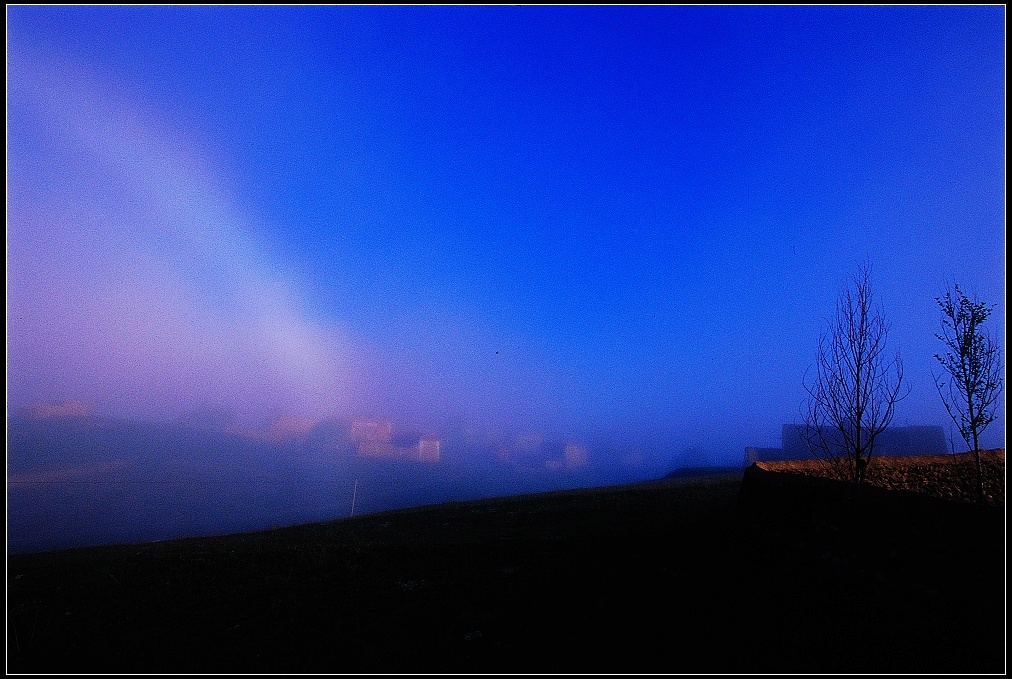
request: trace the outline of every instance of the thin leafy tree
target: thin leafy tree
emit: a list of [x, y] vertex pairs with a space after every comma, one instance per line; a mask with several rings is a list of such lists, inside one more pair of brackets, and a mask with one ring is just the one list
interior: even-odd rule
[[891, 424], [897, 403], [909, 393], [903, 382], [903, 366], [899, 354], [888, 355], [886, 346], [889, 328], [880, 307], [874, 303], [869, 268], [864, 265], [844, 288], [837, 302], [835, 314], [820, 338], [813, 381], [804, 381], [808, 397], [802, 412], [804, 423], [798, 428], [809, 450], [839, 477], [860, 484], [865, 478], [875, 452], [876, 438]]
[[942, 313], [942, 332], [935, 335], [945, 346], [945, 352], [935, 355], [945, 372], [933, 375], [936, 387], [946, 409], [966, 443], [975, 454], [978, 499], [984, 501], [984, 491], [979, 442], [980, 436], [996, 417], [998, 401], [1002, 385], [1002, 370], [999, 346], [988, 330], [982, 326], [992, 313], [995, 306], [966, 295], [957, 284], [936, 299]]

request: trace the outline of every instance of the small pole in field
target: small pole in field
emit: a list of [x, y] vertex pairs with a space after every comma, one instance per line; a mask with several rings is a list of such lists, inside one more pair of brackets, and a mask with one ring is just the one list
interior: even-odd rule
[[358, 479], [355, 479], [353, 489], [353, 496], [351, 508], [351, 517], [355, 516], [354, 515], [355, 504], [357, 493], [357, 485]]

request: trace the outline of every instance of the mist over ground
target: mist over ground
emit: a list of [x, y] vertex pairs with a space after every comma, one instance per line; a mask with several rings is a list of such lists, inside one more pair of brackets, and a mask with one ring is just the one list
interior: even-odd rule
[[[509, 444], [458, 431], [441, 440], [439, 463], [392, 457], [380, 458], [358, 455], [346, 421], [331, 420], [282, 439], [267, 432], [237, 433], [201, 425], [142, 422], [84, 416], [44, 419], [21, 417], [8, 419], [8, 550], [12, 553], [242, 532], [332, 519], [441, 502], [625, 483], [660, 478], [673, 464], [672, 456], [639, 447], [623, 452], [605, 440], [593, 447], [595, 463], [588, 463], [585, 448], [526, 436]], [[683, 460], [696, 463], [700, 459], [687, 450]]]
[[[798, 420], [819, 336], [848, 277], [866, 263], [912, 392], [896, 409], [895, 424], [951, 426], [934, 386], [939, 315], [935, 299], [951, 281], [997, 305], [988, 323], [1004, 349], [1004, 10], [1000, 7], [19, 7], [8, 7], [7, 413], [9, 548], [154, 538], [344, 516], [358, 477], [361, 512], [447, 499], [654, 478], [682, 466], [740, 465], [745, 446], [778, 447], [783, 424]], [[351, 434], [355, 422], [391, 427], [390, 437], [366, 441]], [[1004, 397], [982, 446], [1004, 445]], [[407, 459], [437, 450], [438, 463]]]

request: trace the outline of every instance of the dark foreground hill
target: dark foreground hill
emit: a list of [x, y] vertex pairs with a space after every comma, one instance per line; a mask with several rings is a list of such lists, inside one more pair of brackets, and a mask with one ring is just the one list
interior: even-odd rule
[[902, 491], [855, 489], [838, 482], [753, 469], [741, 474], [431, 506], [253, 534], [10, 556], [8, 560], [8, 672], [144, 673], [249, 672], [275, 673], [494, 672], [537, 673], [1004, 672], [1004, 508], [962, 504]]

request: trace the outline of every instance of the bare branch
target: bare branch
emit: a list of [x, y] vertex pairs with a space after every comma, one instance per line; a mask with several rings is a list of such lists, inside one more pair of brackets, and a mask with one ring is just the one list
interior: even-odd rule
[[861, 483], [874, 454], [876, 439], [892, 421], [896, 404], [910, 392], [904, 383], [902, 361], [899, 355], [889, 358], [885, 352], [889, 328], [880, 309], [874, 304], [868, 267], [862, 267], [842, 292], [837, 302], [835, 314], [819, 341], [813, 382], [804, 384], [808, 397], [803, 414], [804, 424], [799, 430], [809, 450], [839, 477]]

